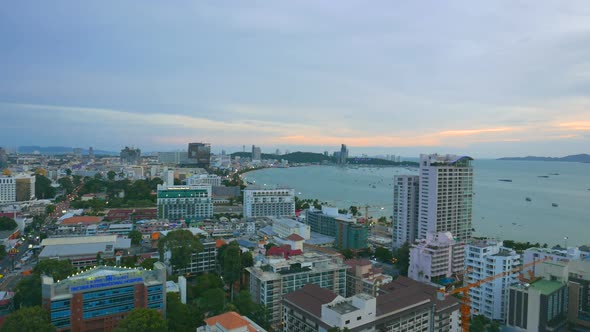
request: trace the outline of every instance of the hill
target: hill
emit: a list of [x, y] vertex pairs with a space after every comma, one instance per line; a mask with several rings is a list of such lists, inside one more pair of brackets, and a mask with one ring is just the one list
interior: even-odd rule
[[[330, 162], [334, 161], [333, 158], [320, 153], [304, 152], [294, 152], [287, 154], [282, 155], [268, 154], [262, 153], [261, 158], [265, 160], [274, 159], [279, 160], [283, 159], [288, 161], [290, 163], [313, 163]], [[251, 158], [251, 152], [236, 152], [231, 154], [232, 158], [238, 156], [241, 158]]]
[[575, 155], [570, 155], [563, 157], [543, 157], [537, 156], [515, 157], [506, 157], [500, 158], [497, 160], [505, 160], [528, 161], [552, 161], [573, 162], [577, 162], [590, 163], [590, 155], [586, 154], [577, 154]]

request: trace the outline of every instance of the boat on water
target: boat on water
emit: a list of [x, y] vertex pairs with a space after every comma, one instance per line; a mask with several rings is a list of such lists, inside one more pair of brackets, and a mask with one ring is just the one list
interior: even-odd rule
[[533, 200], [529, 197], [526, 197], [525, 200], [529, 202]]
[[498, 179], [498, 181], [505, 182], [512, 182], [512, 179]]
[[552, 203], [553, 208], [554, 207], [558, 207], [559, 205], [556, 203]]
[[549, 176], [547, 175], [540, 175], [537, 177], [542, 178], [549, 178]]
[[549, 175], [559, 175], [559, 173], [549, 173]]

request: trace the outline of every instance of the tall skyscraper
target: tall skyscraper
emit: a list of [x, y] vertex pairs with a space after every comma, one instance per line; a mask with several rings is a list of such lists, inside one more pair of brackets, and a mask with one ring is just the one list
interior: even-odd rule
[[395, 175], [394, 180], [393, 219], [393, 248], [400, 248], [405, 242], [413, 243], [417, 237], [418, 231], [419, 203], [419, 175]]
[[95, 156], [94, 153], [93, 147], [89, 147], [88, 152], [89, 159], [94, 159]]
[[419, 238], [426, 238], [426, 233], [451, 232], [456, 239], [463, 242], [467, 241], [471, 236], [472, 230], [473, 173], [472, 158], [467, 156], [445, 155], [432, 154], [428, 155], [422, 154], [420, 158], [420, 166], [419, 175], [420, 179], [419, 220], [418, 234]]
[[211, 145], [208, 143], [189, 143], [188, 148], [188, 158], [190, 164], [195, 164], [199, 167], [204, 168], [208, 168], [210, 165], [211, 149]]
[[141, 150], [137, 148], [138, 149], [131, 148], [126, 146], [125, 148], [121, 150], [120, 155], [120, 157], [121, 163], [128, 164], [137, 164], [140, 162], [141, 156]]
[[341, 164], [345, 164], [347, 163], [348, 155], [349, 152], [346, 145], [344, 144], [342, 144], [339, 156], [339, 160], [338, 163]]
[[259, 161], [261, 160], [261, 151], [260, 147], [258, 147], [254, 145], [252, 145], [252, 161], [256, 160]]

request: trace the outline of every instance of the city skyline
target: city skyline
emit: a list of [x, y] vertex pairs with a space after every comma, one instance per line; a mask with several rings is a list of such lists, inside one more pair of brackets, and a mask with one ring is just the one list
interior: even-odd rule
[[467, 2], [392, 4], [387, 2], [322, 4], [314, 3], [206, 3], [180, 2], [175, 5], [112, 1], [88, 2], [59, 1], [50, 3], [11, 4], [10, 10], [0, 11], [0, 37], [7, 52], [0, 53], [3, 74], [0, 81], [0, 145], [9, 147], [29, 145], [89, 147], [115, 151], [128, 144], [146, 151], [169, 151], [183, 149], [188, 142], [210, 142], [215, 153], [223, 148], [239, 152], [243, 144], [291, 151], [335, 152], [341, 144], [346, 144], [354, 156], [362, 153], [416, 156], [422, 153], [461, 153], [477, 158], [532, 155], [561, 156], [586, 152], [590, 139], [590, 63], [588, 37], [590, 30], [590, 5], [580, 1], [563, 3], [513, 2], [480, 3], [476, 7]]

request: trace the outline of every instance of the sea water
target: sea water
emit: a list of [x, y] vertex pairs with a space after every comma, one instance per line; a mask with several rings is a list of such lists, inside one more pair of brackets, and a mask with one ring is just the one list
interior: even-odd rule
[[[566, 241], [568, 245], [590, 244], [590, 163], [483, 160], [475, 160], [474, 168], [473, 227], [477, 236], [487, 236], [522, 241], [564, 245]], [[393, 207], [393, 176], [399, 174], [417, 174], [417, 168], [394, 167], [332, 166], [310, 166], [306, 167], [269, 168], [244, 174], [246, 180], [261, 186], [288, 186], [294, 188], [297, 196], [301, 198], [313, 198], [341, 208], [348, 208], [352, 205], [357, 206], [369, 206], [369, 215], [378, 216], [391, 216]], [[512, 182], [498, 181], [509, 178]], [[364, 207], [360, 211], [364, 214]]]

